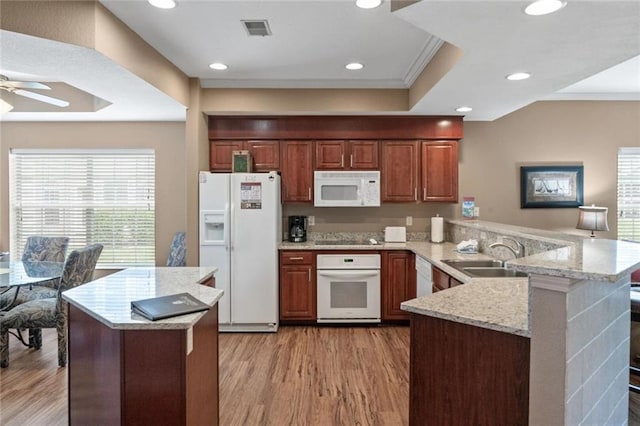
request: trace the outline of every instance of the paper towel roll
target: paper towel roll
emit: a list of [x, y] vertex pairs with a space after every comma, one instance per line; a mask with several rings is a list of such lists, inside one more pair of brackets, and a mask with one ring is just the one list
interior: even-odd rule
[[437, 243], [441, 243], [444, 239], [443, 224], [443, 218], [438, 216], [431, 218], [431, 242]]

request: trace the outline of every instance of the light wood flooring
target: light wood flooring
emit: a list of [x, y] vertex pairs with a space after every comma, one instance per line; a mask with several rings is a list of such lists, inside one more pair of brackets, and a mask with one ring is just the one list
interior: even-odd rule
[[[220, 425], [408, 425], [408, 393], [409, 327], [376, 327], [281, 327], [278, 333], [253, 334], [225, 333], [219, 335]], [[67, 425], [67, 390], [66, 368], [57, 367], [56, 341], [55, 330], [44, 330], [42, 351], [23, 348], [13, 337], [10, 342], [10, 367], [0, 370], [0, 425]]]

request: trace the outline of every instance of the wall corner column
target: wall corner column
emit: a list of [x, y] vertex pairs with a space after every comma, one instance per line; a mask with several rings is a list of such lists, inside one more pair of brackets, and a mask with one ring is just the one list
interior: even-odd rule
[[533, 274], [530, 279], [530, 316], [531, 338], [529, 424], [534, 425], [608, 424], [625, 424], [628, 414], [629, 317], [629, 275], [615, 283], [601, 281], [583, 280], [537, 275]]
[[208, 124], [207, 117], [202, 111], [201, 105], [202, 99], [202, 91], [199, 78], [189, 78], [189, 102], [187, 113], [185, 131], [186, 183], [187, 237], [186, 241], [187, 247], [187, 266], [197, 266], [199, 262], [199, 198], [198, 194], [199, 188], [198, 172], [209, 170], [209, 155]]

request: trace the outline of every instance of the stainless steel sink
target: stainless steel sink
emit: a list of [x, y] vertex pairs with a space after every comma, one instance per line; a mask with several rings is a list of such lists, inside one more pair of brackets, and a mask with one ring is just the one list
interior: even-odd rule
[[462, 272], [466, 274], [471, 276], [482, 277], [526, 277], [528, 274], [521, 272], [507, 269], [503, 267], [468, 267], [462, 269]]
[[446, 260], [442, 260], [442, 262], [457, 269], [471, 267], [496, 267], [503, 268], [504, 262], [500, 260], [489, 259], [483, 260], [473, 260], [451, 259]]
[[486, 260], [471, 260], [450, 259], [441, 261], [444, 263], [471, 277], [482, 277], [499, 278], [503, 277], [507, 278], [512, 277], [525, 277], [528, 275], [522, 272], [506, 269], [503, 261], [490, 259]]

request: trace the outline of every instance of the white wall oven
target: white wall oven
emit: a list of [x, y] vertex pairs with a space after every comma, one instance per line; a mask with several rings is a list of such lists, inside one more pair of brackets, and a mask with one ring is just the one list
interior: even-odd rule
[[331, 255], [317, 255], [317, 323], [380, 323], [380, 254], [363, 254], [355, 255], [331, 254]]

